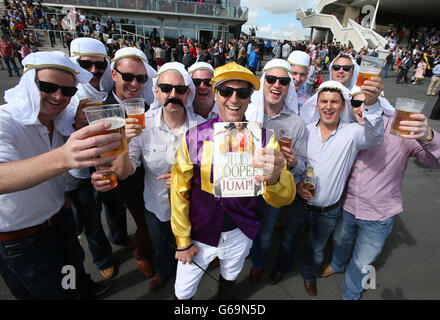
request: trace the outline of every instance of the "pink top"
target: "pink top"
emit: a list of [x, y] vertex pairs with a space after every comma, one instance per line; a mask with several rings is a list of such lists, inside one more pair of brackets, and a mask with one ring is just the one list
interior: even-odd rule
[[354, 215], [357, 219], [373, 221], [383, 221], [403, 211], [402, 200], [402, 185], [404, 173], [406, 169], [409, 158], [413, 157], [417, 158], [418, 162], [430, 168], [440, 168], [440, 134], [433, 130], [434, 134], [433, 140], [427, 143], [421, 143], [414, 139], [403, 139], [390, 134], [390, 131], [393, 119], [383, 115], [385, 130], [385, 135], [383, 144], [374, 148], [360, 151], [358, 154], [347, 182], [345, 191], [342, 197], [343, 208]]

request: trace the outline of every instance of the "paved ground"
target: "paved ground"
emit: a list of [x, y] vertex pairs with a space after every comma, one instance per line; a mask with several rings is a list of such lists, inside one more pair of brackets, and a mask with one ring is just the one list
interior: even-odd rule
[[[405, 211], [396, 218], [394, 230], [390, 236], [381, 255], [375, 265], [376, 271], [377, 289], [364, 292], [362, 299], [367, 300], [418, 300], [422, 299], [433, 300], [440, 299], [440, 276], [439, 272], [440, 256], [438, 249], [440, 245], [440, 210], [440, 198], [437, 193], [440, 188], [440, 171], [422, 168], [413, 161], [410, 161], [405, 175], [403, 189]], [[262, 282], [259, 286], [250, 285], [248, 276], [251, 264], [248, 258], [238, 279], [235, 294], [243, 300], [332, 300], [341, 298], [340, 285], [344, 275], [336, 275], [327, 279], [318, 279], [318, 297], [312, 298], [306, 295], [299, 272], [299, 257], [294, 268], [279, 284], [272, 286], [266, 282], [276, 254], [276, 246], [272, 246]], [[171, 300], [173, 296], [173, 280], [159, 292], [155, 294], [148, 293], [148, 281], [137, 270], [135, 261], [128, 250], [114, 245], [114, 259], [119, 271], [110, 289], [102, 299], [111, 300]], [[384, 80], [386, 96], [393, 105], [397, 97], [415, 98], [426, 102], [424, 113], [429, 115], [437, 98], [425, 96], [429, 78], [418, 85], [395, 84], [394, 72], [392, 77]], [[209, 300], [215, 295], [217, 287], [216, 281], [205, 275], [193, 300]], [[91, 262], [86, 243], [81, 239], [86, 255], [85, 268], [92, 274], [93, 279], [100, 280], [100, 276]], [[8, 78], [6, 71], [0, 71], [0, 88], [4, 90], [18, 83], [18, 78]], [[0, 300], [10, 300], [14, 298], [0, 278]], [[134, 234], [134, 223], [129, 214], [127, 214], [130, 235]], [[440, 121], [429, 120], [431, 127], [440, 132]], [[209, 271], [217, 279], [220, 269], [215, 268]], [[274, 236], [274, 244], [279, 240], [280, 229]], [[302, 242], [298, 251], [298, 258], [302, 250]]]

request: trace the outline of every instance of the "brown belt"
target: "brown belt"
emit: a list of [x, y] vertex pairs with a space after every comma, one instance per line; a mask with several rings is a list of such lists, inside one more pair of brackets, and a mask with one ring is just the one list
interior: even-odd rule
[[12, 241], [22, 239], [33, 235], [39, 232], [44, 230], [52, 225], [56, 223], [62, 218], [63, 207], [60, 211], [44, 222], [42, 224], [23, 229], [15, 231], [7, 232], [0, 232], [0, 242], [7, 241]]
[[320, 207], [311, 205], [306, 202], [305, 205], [305, 209], [316, 212], [327, 212], [336, 208], [339, 206], [340, 206], [340, 201], [338, 201], [334, 204], [326, 207]]

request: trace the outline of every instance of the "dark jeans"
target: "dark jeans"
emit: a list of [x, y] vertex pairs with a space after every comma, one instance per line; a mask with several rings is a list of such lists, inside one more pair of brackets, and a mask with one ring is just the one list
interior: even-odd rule
[[90, 179], [78, 179], [68, 173], [66, 174], [67, 186], [67, 194], [71, 203], [75, 221], [77, 234], [81, 233], [83, 229], [86, 237], [89, 249], [93, 259], [93, 263], [97, 266], [98, 270], [103, 270], [112, 266], [111, 257], [112, 259], [112, 249], [103, 229], [101, 220], [100, 207], [96, 202], [94, 194], [94, 189], [91, 183]]
[[406, 70], [402, 68], [399, 73], [397, 77], [396, 82], [398, 84], [402, 78], [404, 79], [405, 83], [408, 83], [408, 78], [407, 76], [408, 70]]
[[303, 228], [308, 225], [307, 212], [304, 207], [304, 201], [298, 194], [293, 203], [290, 205], [281, 209], [285, 216], [284, 228], [275, 267], [278, 272], [284, 275], [288, 273], [293, 267], [294, 259], [298, 243], [299, 236]]
[[8, 74], [10, 76], [12, 76], [11, 64], [12, 65], [12, 69], [13, 68], [16, 75], [17, 76], [19, 76], [19, 71], [15, 62], [15, 61], [14, 57], [4, 56], [2, 58], [7, 68]]
[[172, 232], [170, 221], [163, 222], [158, 219], [155, 214], [145, 209], [145, 216], [147, 223], [153, 247], [154, 255], [154, 265], [156, 273], [162, 278], [165, 279], [169, 278], [175, 274], [177, 266], [177, 261], [175, 258], [175, 239]]
[[[86, 274], [83, 266], [84, 252], [76, 236], [73, 223], [72, 212], [65, 210], [60, 221], [38, 233], [22, 239], [11, 241], [0, 242], [0, 272], [2, 277], [14, 296], [18, 299], [32, 300], [37, 299], [72, 299], [89, 298], [86, 291], [91, 281], [90, 276]], [[63, 277], [68, 276], [62, 273], [63, 267], [69, 265], [75, 267], [76, 289], [63, 289], [62, 285]]]
[[280, 208], [275, 208], [266, 203], [264, 199], [261, 197], [257, 200], [259, 201], [257, 211], [258, 218], [262, 225], [258, 232], [257, 236], [254, 240], [251, 252], [251, 257], [252, 265], [254, 269], [259, 270], [263, 269], [266, 261], [267, 253], [271, 245], [271, 241], [274, 228], [279, 216]]
[[321, 213], [307, 210], [307, 214], [310, 224], [310, 228], [307, 243], [304, 251], [303, 260], [301, 267], [301, 274], [304, 280], [309, 281], [315, 281], [320, 272], [321, 265], [324, 259], [324, 250], [330, 237], [333, 233], [338, 222], [342, 214], [342, 207], [340, 206], [330, 211]]

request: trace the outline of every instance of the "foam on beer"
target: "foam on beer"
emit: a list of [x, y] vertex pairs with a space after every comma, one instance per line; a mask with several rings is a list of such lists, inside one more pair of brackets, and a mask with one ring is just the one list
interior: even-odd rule
[[107, 122], [111, 124], [111, 127], [107, 129], [108, 131], [111, 130], [115, 130], [125, 126], [125, 119], [124, 119], [120, 117], [109, 117], [107, 118], [103, 118], [92, 121], [90, 124], [94, 124], [103, 122]]

